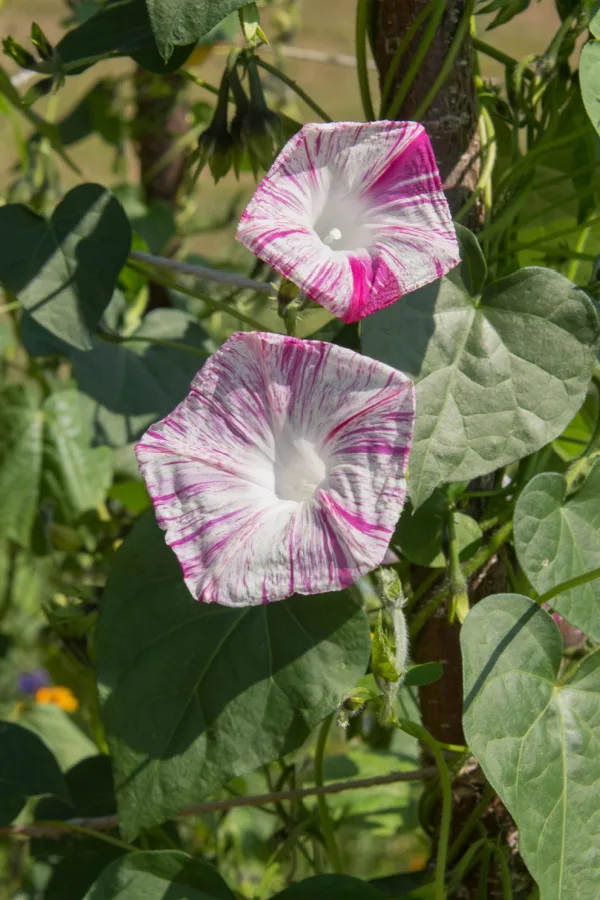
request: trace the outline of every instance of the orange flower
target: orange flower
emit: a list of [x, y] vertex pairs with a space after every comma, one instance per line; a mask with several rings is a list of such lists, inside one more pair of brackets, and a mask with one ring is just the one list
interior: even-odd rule
[[77, 699], [69, 688], [62, 686], [55, 686], [53, 687], [42, 687], [37, 690], [35, 694], [35, 702], [39, 704], [48, 704], [55, 705], [67, 712], [71, 713], [77, 710], [79, 703]]
[[408, 870], [410, 872], [415, 872], [423, 870], [426, 866], [427, 862], [427, 855], [424, 853], [416, 853], [411, 859], [409, 863]]

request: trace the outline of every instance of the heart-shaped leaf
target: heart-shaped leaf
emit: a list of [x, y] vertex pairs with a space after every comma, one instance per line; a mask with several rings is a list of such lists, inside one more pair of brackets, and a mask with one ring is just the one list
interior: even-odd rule
[[[519, 561], [533, 587], [541, 594], [572, 578], [600, 567], [600, 460], [597, 460], [581, 488], [566, 500], [567, 482], [563, 475], [556, 473], [542, 473], [531, 480], [521, 494], [515, 509], [514, 522], [515, 547]], [[552, 608], [594, 640], [600, 643], [600, 581], [593, 581], [555, 596], [551, 602]]]
[[536, 267], [526, 268], [485, 288], [481, 296], [470, 294], [467, 285], [474, 281], [466, 262], [440, 280], [410, 294], [364, 320], [361, 331], [364, 352], [410, 375], [417, 383], [417, 414], [409, 471], [409, 488], [414, 507], [420, 506], [440, 483], [473, 479], [515, 461], [541, 448], [560, 434], [583, 403], [593, 369], [600, 330], [599, 318], [588, 296], [555, 271]]
[[113, 900], [117, 897], [121, 900], [165, 900], [169, 897], [191, 900], [235, 900], [234, 895], [214, 868], [181, 852], [175, 851], [150, 851], [129, 854], [114, 861], [107, 867], [85, 895], [84, 900]]
[[489, 780], [513, 816], [519, 829], [519, 849], [545, 900], [596, 900], [598, 893], [598, 871], [600, 867], [600, 816], [598, 802], [600, 787], [600, 650], [587, 657], [567, 680], [559, 678], [563, 647], [560, 634], [550, 615], [527, 598], [517, 595], [494, 595], [477, 604], [468, 615], [461, 632], [465, 697], [464, 730], [469, 744]]
[[0, 282], [19, 299], [32, 318], [54, 335], [74, 347], [85, 350], [92, 348], [91, 336], [112, 296], [118, 275], [127, 258], [131, 242], [131, 229], [121, 206], [109, 190], [94, 184], [85, 184], [72, 189], [57, 207], [49, 221], [21, 204], [8, 204], [0, 208]]
[[7, 722], [0, 722], [0, 827], [6, 827], [18, 815], [28, 798], [40, 795], [51, 794], [69, 803], [68, 788], [57, 763], [51, 752], [39, 737], [19, 725]]
[[294, 598], [286, 601], [238, 610], [195, 603], [184, 584], [180, 567], [151, 514], [141, 518], [115, 559], [103, 599], [97, 634], [97, 651], [103, 715], [113, 762], [122, 828], [130, 836], [207, 797], [217, 786], [298, 748], [316, 724], [332, 711], [364, 673], [370, 654], [370, 637], [366, 617], [345, 592]]
[[27, 547], [38, 508], [43, 499], [51, 501], [59, 521], [70, 521], [103, 501], [112, 478], [112, 452], [107, 448], [90, 448], [89, 435], [84, 425], [80, 394], [73, 389], [52, 394], [41, 406], [37, 394], [21, 385], [13, 385], [0, 392], [0, 533]]

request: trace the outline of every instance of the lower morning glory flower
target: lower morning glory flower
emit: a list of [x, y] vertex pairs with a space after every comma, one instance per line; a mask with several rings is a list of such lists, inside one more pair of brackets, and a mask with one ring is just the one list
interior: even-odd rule
[[459, 262], [458, 244], [429, 139], [423, 127], [415, 122], [378, 122], [366, 123], [307, 124], [288, 142], [257, 189], [237, 228], [238, 241], [346, 323], [356, 321], [445, 274]]
[[408, 377], [385, 365], [333, 344], [262, 333], [236, 333], [215, 353], [198, 373], [185, 400], [168, 416], [148, 430], [135, 449], [159, 522], [181, 565], [186, 583], [195, 599], [237, 607], [279, 600], [296, 593], [310, 594], [339, 589], [381, 564], [404, 502], [406, 470], [414, 420], [414, 386]]

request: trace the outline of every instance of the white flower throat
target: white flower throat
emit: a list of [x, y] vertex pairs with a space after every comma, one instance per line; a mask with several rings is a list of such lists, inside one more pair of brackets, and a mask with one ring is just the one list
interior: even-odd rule
[[367, 207], [361, 199], [352, 195], [341, 195], [331, 192], [326, 199], [324, 205], [313, 226], [316, 233], [325, 245], [336, 251], [351, 251], [363, 248], [368, 249], [372, 242], [372, 235], [367, 225]]
[[327, 476], [327, 465], [313, 442], [302, 437], [282, 442], [278, 445], [273, 469], [274, 475], [274, 492], [279, 499], [301, 502], [312, 498], [317, 488], [323, 484]]

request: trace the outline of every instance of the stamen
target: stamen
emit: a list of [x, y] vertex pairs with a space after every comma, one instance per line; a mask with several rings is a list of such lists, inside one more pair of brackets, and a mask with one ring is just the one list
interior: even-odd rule
[[335, 227], [330, 229], [323, 241], [326, 245], [330, 246], [337, 242], [341, 241], [342, 237], [342, 232], [337, 228]]

